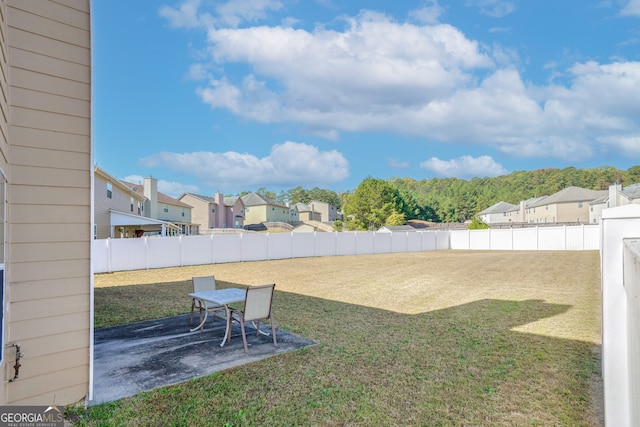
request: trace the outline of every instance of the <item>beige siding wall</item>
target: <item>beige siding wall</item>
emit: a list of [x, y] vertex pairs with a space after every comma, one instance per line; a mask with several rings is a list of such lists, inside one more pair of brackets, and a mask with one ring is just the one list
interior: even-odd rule
[[179, 223], [191, 223], [191, 209], [185, 207], [167, 204], [165, 203], [158, 203], [158, 219], [165, 221]]
[[6, 347], [3, 362], [3, 381], [0, 404], [69, 404], [83, 399], [89, 391], [90, 304], [91, 280], [90, 260], [91, 220], [91, 170], [92, 156], [90, 135], [91, 69], [89, 0], [0, 0], [2, 17], [0, 75], [2, 116], [0, 120], [0, 167], [8, 168], [7, 209], [7, 236], [5, 344], [19, 343], [23, 352], [19, 380], [8, 383], [14, 372], [15, 350]]
[[192, 196], [187, 194], [179, 200], [185, 203], [192, 206], [191, 214], [193, 223], [199, 225], [200, 230], [209, 229], [214, 223], [214, 215], [211, 211], [211, 205], [201, 199]]
[[[96, 229], [97, 239], [103, 239], [111, 237], [110, 213], [110, 209], [132, 214], [146, 216], [141, 210], [143, 204], [141, 199], [132, 193], [129, 189], [107, 178], [96, 172], [94, 179], [94, 221]], [[107, 198], [107, 184], [111, 183], [111, 198]], [[133, 211], [131, 208], [133, 198]]]

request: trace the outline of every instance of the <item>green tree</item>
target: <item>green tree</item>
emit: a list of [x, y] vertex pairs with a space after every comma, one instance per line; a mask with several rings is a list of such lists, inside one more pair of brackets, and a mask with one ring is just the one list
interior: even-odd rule
[[395, 211], [393, 211], [391, 215], [386, 219], [385, 225], [394, 226], [406, 225], [405, 213], [399, 213]]
[[344, 205], [344, 210], [346, 222], [346, 228], [350, 230], [376, 230], [382, 226], [393, 211], [401, 211], [401, 200], [397, 188], [388, 182], [383, 180], [368, 177], [360, 183], [355, 192], [347, 197]]
[[478, 218], [479, 217], [474, 216], [471, 221], [472, 222], [468, 225], [468, 229], [472, 230], [481, 229], [486, 229], [490, 228], [489, 225], [488, 225]]

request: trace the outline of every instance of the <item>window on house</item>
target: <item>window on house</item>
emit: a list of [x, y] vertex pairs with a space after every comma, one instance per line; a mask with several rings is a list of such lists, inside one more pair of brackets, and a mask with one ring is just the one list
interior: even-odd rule
[[215, 213], [215, 206], [212, 206], [211, 212], [214, 213]]
[[578, 203], [578, 208], [583, 208], [583, 202], [581, 201], [579, 202]]
[[112, 183], [108, 182], [107, 185], [107, 198], [111, 199], [112, 197]]
[[183, 218], [185, 216], [185, 212], [183, 211], [181, 215], [182, 215]]
[[132, 198], [130, 198], [130, 211], [133, 212], [134, 210], [134, 199]]
[[164, 207], [164, 211], [165, 213], [169, 212], [169, 211], [168, 207]]

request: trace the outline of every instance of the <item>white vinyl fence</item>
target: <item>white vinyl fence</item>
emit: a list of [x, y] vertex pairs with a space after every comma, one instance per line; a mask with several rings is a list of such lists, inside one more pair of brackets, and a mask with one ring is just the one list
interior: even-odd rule
[[640, 426], [640, 205], [628, 205], [604, 210], [602, 217], [602, 247], [601, 251], [602, 271], [602, 372], [604, 388], [605, 412], [605, 422], [607, 426], [625, 427]]
[[412, 252], [453, 249], [470, 250], [597, 250], [599, 246], [599, 226], [595, 225], [586, 226], [488, 230], [450, 230], [406, 232], [365, 232], [242, 234], [216, 234], [203, 236], [155, 237], [132, 239], [115, 239], [93, 240], [92, 245], [92, 261], [94, 273], [219, 263], [309, 257]]

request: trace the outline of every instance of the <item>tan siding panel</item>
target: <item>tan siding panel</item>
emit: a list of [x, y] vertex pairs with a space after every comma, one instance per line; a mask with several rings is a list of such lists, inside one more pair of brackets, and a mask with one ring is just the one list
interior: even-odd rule
[[10, 404], [25, 404], [28, 402], [35, 402], [57, 404], [61, 402], [77, 402], [85, 396], [88, 390], [88, 371], [89, 367], [87, 362], [87, 364], [70, 369], [52, 372], [52, 373], [31, 378], [23, 378], [11, 384], [9, 388], [8, 399]]
[[[20, 342], [29, 353], [29, 357], [38, 357], [50, 354], [63, 353], [67, 351], [73, 351], [79, 349], [85, 349], [88, 353], [89, 341], [90, 335], [88, 329], [81, 331], [74, 331], [62, 334], [58, 334], [50, 336], [46, 336], [23, 340]], [[8, 358], [12, 358], [15, 354], [15, 350], [9, 350]]]
[[88, 30], [90, 27], [90, 21], [85, 7], [77, 7], [84, 2], [79, 1], [67, 2], [72, 4], [74, 8], [71, 8], [59, 3], [65, 3], [64, 1], [57, 3], [48, 1], [36, 1], [14, 0], [7, 0], [8, 6], [52, 19], [63, 24], [69, 25]]
[[12, 146], [21, 146], [39, 148], [49, 148], [53, 147], [63, 151], [70, 151], [86, 153], [90, 153], [91, 144], [90, 139], [87, 135], [81, 135], [58, 132], [14, 126], [12, 129]]
[[16, 87], [12, 87], [12, 92], [11, 103], [13, 106], [43, 111], [60, 114], [89, 118], [90, 116], [90, 102], [88, 101], [40, 92]]
[[28, 339], [53, 335], [62, 334], [74, 331], [88, 331], [88, 312], [84, 313], [77, 313], [67, 314], [63, 316], [58, 316], [54, 318], [44, 318], [10, 323], [10, 334], [9, 338], [12, 342], [16, 342]]
[[30, 52], [14, 48], [9, 48], [9, 59], [12, 69], [12, 75], [22, 69], [58, 77], [90, 84], [91, 78], [89, 66], [77, 64], [51, 57], [46, 57]]
[[25, 127], [47, 130], [51, 130], [59, 132], [73, 133], [90, 136], [90, 118], [85, 118], [33, 110], [17, 107], [12, 108], [11, 125]]
[[[75, 46], [78, 51], [77, 47], [90, 48], [90, 38], [86, 29], [79, 28], [59, 23], [52, 20], [46, 17], [40, 16], [14, 8], [8, 8], [8, 17], [11, 27], [18, 28], [27, 28], [33, 33], [41, 38], [50, 39], [54, 41], [63, 42]], [[42, 40], [36, 39], [35, 42], [30, 40], [26, 45], [31, 50], [37, 49], [42, 54], [49, 56], [52, 50], [43, 49], [46, 45]], [[20, 40], [16, 41], [16, 34], [12, 32], [12, 36], [11, 45], [21, 44]]]
[[12, 311], [11, 318], [12, 322], [25, 321], [46, 318], [57, 318], [57, 316], [64, 315], [69, 313], [82, 312], [88, 313], [89, 309], [89, 300], [88, 295], [76, 295], [57, 298], [38, 299], [34, 299], [30, 301], [18, 302], [12, 302], [10, 310]]
[[[33, 173], [32, 181], [34, 179], [41, 185], [45, 185], [41, 178], [48, 179], [49, 175], [55, 168], [75, 170], [79, 173], [70, 172], [71, 176], [76, 176], [79, 174], [87, 178], [78, 182], [76, 187], [81, 187], [88, 184], [90, 187], [89, 174], [86, 167], [91, 162], [90, 153], [67, 152], [53, 149], [46, 149], [17, 146], [12, 148], [11, 157], [13, 165], [36, 166], [31, 170]], [[23, 184], [25, 183], [13, 180], [13, 184]], [[49, 183], [48, 186], [55, 186], [55, 183]], [[63, 174], [68, 171], [62, 170]]]
[[53, 243], [40, 243], [18, 244], [12, 245], [11, 252], [11, 256], [12, 262], [20, 263], [29, 262], [40, 262], [85, 259], [89, 257], [90, 244], [87, 242], [57, 242]]
[[59, 242], [72, 241], [81, 242], [85, 239], [90, 239], [89, 232], [90, 226], [88, 222], [83, 224], [30, 224], [26, 225], [22, 224], [18, 224], [10, 226], [10, 232], [13, 236], [13, 243]]
[[[22, 282], [53, 280], [67, 278], [80, 278], [84, 276], [88, 276], [90, 266], [88, 261], [89, 257], [83, 259], [41, 262], [36, 264], [32, 263], [12, 263], [12, 274], [13, 282], [18, 285]], [[34, 268], [34, 264], [39, 267]]]
[[[83, 183], [88, 182], [90, 178], [86, 170], [53, 169], [42, 167], [18, 166], [12, 169], [12, 181], [17, 185], [51, 186], [62, 187], [81, 187]], [[58, 154], [59, 152], [53, 152]]]
[[[28, 368], [21, 377], [24, 379], [44, 375], [52, 371], [66, 370], [78, 366], [88, 365], [88, 348], [80, 348], [68, 351], [42, 355], [38, 357], [34, 357], [32, 351], [26, 352], [29, 348], [29, 343], [23, 342], [25, 350], [25, 357], [22, 361], [23, 365]], [[35, 341], [33, 347], [40, 347], [41, 343]], [[21, 375], [23, 373], [21, 368]]]
[[89, 13], [90, 9], [89, 2], [85, 0], [55, 0], [56, 2], [61, 4], [84, 12]]
[[68, 206], [59, 205], [57, 206], [48, 206], [44, 209], [38, 209], [31, 205], [12, 205], [12, 212], [14, 217], [13, 224], [63, 224], [88, 223], [90, 220], [90, 206], [76, 207], [70, 210]]
[[90, 191], [88, 188], [81, 191], [77, 188], [57, 187], [46, 187], [28, 186], [12, 185], [8, 194], [12, 203], [21, 204], [30, 204], [43, 206], [48, 205], [77, 205], [84, 206], [88, 205], [88, 201], [87, 197], [90, 197]]
[[[32, 281], [13, 284], [11, 288], [11, 298], [13, 302], [28, 301], [32, 299], [36, 296], [39, 298], [51, 298], [85, 294], [89, 295], [89, 279], [85, 277], [67, 278], [58, 279], [48, 279], [44, 281]], [[15, 245], [21, 247], [26, 245]]]
[[[71, 64], [77, 64], [89, 66], [91, 61], [89, 48], [79, 48], [79, 46], [55, 40], [15, 28], [10, 27], [8, 32], [9, 36], [9, 45], [11, 49], [17, 49], [26, 50], [35, 53], [44, 57], [53, 57], [57, 59], [68, 61]], [[90, 41], [85, 30], [84, 37], [79, 37], [78, 43]]]
[[19, 70], [19, 72], [14, 73], [11, 80], [12, 88], [27, 88], [40, 92], [46, 92], [67, 97], [75, 98], [89, 101], [91, 98], [91, 89], [89, 84], [34, 72], [27, 70]]

